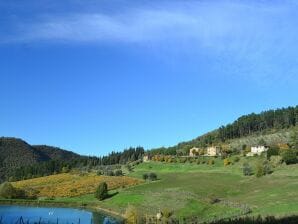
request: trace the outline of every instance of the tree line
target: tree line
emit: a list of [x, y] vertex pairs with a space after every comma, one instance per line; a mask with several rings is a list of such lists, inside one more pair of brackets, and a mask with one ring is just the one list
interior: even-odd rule
[[62, 173], [67, 172], [75, 168], [84, 170], [88, 171], [91, 169], [97, 168], [103, 166], [119, 164], [124, 164], [135, 161], [141, 159], [144, 154], [144, 148], [140, 147], [132, 148], [126, 149], [122, 152], [111, 152], [109, 155], [100, 157], [84, 157], [76, 158], [68, 160], [53, 160], [47, 161], [25, 166], [20, 167], [15, 169], [12, 173], [8, 174], [9, 181], [14, 181], [39, 177], [46, 176], [58, 173]]
[[252, 113], [248, 115], [243, 116], [239, 118], [234, 122], [230, 124], [221, 127], [215, 130], [190, 141], [180, 143], [174, 146], [170, 147], [162, 147], [150, 150], [149, 154], [154, 155], [162, 154], [163, 155], [184, 155], [189, 152], [192, 147], [196, 147], [203, 148], [215, 144], [222, 143], [228, 140], [248, 136], [254, 134], [261, 133], [275, 129], [275, 130], [293, 127], [298, 125], [298, 106], [292, 107], [265, 111], [259, 114]]
[[240, 117], [240, 118], [231, 124], [224, 126], [220, 127], [218, 131], [218, 135], [219, 139], [223, 142], [228, 139], [238, 138], [250, 135], [257, 132], [261, 132], [270, 129], [278, 129], [289, 128], [298, 125], [298, 106], [294, 107], [291, 107], [274, 110], [270, 110], [257, 114], [253, 113], [245, 116]]

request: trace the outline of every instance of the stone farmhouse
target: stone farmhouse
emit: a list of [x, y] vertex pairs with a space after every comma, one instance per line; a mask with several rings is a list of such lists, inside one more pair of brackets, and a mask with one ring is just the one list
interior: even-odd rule
[[193, 157], [198, 155], [200, 149], [196, 147], [194, 147], [190, 149], [189, 154], [190, 157]]
[[149, 156], [148, 155], [144, 155], [143, 158], [143, 162], [149, 162], [150, 160]]
[[[208, 147], [207, 149], [207, 153], [203, 156], [216, 156], [220, 155], [220, 148], [216, 146], [211, 146], [213, 147]], [[201, 150], [204, 150], [196, 147], [193, 148], [191, 148], [189, 152], [189, 156], [191, 157], [198, 156]]]
[[210, 147], [208, 147], [207, 150], [207, 156], [216, 156], [220, 155], [220, 147], [214, 146]]

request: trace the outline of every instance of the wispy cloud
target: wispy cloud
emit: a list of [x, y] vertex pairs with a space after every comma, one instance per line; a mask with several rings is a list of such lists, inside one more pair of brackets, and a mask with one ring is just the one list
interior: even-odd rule
[[[229, 63], [221, 63], [221, 68], [230, 66], [233, 62], [238, 64], [238, 69], [246, 73], [257, 73], [256, 78], [273, 79], [272, 70], [276, 74], [285, 72], [285, 66], [289, 77], [295, 75], [297, 71], [294, 65], [296, 64], [298, 33], [296, 29], [298, 25], [297, 14], [297, 5], [290, 1], [281, 2], [275, 1], [266, 2], [252, 1], [236, 1], [192, 1], [184, 2], [174, 1], [159, 5], [155, 7], [147, 5], [127, 8], [109, 14], [102, 11], [100, 13], [95, 10], [87, 12], [78, 10], [76, 12], [35, 15], [35, 21], [27, 22], [18, 21], [12, 24], [12, 33], [9, 38], [5, 37], [0, 38], [0, 42], [25, 43], [32, 42], [77, 43], [100, 44], [108, 42], [114, 43], [143, 44], [149, 43], [162, 48], [164, 45], [188, 51], [203, 51], [217, 56], [218, 61], [222, 58], [224, 62], [229, 58]], [[276, 75], [277, 80], [281, 75]]]
[[272, 39], [278, 32], [271, 33], [275, 30], [286, 24], [294, 26], [293, 21], [284, 21], [282, 17], [292, 12], [289, 6], [267, 4], [243, 3], [233, 2], [229, 1], [220, 3], [194, 2], [183, 4], [166, 4], [161, 7], [155, 9], [147, 7], [141, 8], [133, 8], [110, 15], [102, 13], [81, 13], [79, 12], [61, 15], [37, 15], [35, 22], [18, 22], [15, 26], [15, 36], [10, 41], [36, 41], [40, 40], [53, 41], [99, 42], [104, 41], [143, 42], [150, 41], [193, 40], [207, 46], [218, 45], [222, 43], [233, 43], [234, 47], [240, 49], [236, 40], [252, 41], [248, 38], [267, 39]]

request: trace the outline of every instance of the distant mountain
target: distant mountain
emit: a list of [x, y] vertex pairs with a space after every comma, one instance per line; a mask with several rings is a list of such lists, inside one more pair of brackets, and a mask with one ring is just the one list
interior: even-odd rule
[[5, 137], [1, 137], [0, 140], [0, 181], [8, 177], [12, 171], [18, 168], [32, 165], [53, 160], [67, 161], [73, 159], [79, 159], [83, 157], [75, 153], [69, 151], [54, 147], [42, 145], [33, 146], [21, 139]]

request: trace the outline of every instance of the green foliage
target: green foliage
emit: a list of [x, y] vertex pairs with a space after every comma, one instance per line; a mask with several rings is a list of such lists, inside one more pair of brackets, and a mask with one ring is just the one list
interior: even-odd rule
[[262, 177], [264, 174], [264, 169], [263, 164], [259, 162], [256, 166], [256, 172], [255, 173], [256, 177]]
[[210, 159], [209, 161], [208, 159], [208, 165], [214, 165], [215, 163], [214, 159]]
[[149, 173], [148, 175], [148, 179], [151, 181], [153, 181], [157, 180], [157, 176], [156, 173]]
[[281, 156], [277, 155], [279, 156], [271, 156], [270, 158], [270, 162], [272, 166], [276, 168], [277, 167], [281, 165], [283, 160]]
[[143, 223], [142, 216], [141, 212], [135, 207], [133, 206], [128, 206], [126, 209], [124, 216], [125, 218], [125, 223], [128, 224], [139, 224]]
[[270, 164], [268, 160], [266, 160], [262, 162], [258, 162], [258, 164], [256, 166], [256, 177], [259, 177], [270, 174], [273, 172]]
[[114, 176], [114, 171], [112, 170], [106, 170], [104, 174], [107, 176]]
[[[187, 142], [182, 142], [175, 146], [167, 148], [164, 147], [152, 150], [151, 153], [154, 155], [160, 154], [167, 155], [178, 155], [179, 151], [181, 153], [179, 155], [186, 155], [192, 147], [196, 147], [200, 148], [209, 146], [213, 144], [219, 144], [227, 141], [228, 140], [245, 137], [257, 133], [261, 133], [265, 131], [276, 130], [293, 127], [298, 125], [298, 121], [297, 117], [298, 111], [298, 106], [294, 107], [291, 107], [273, 110], [269, 110], [258, 114], [253, 113], [248, 115], [242, 116], [232, 123], [221, 127], [213, 131]], [[262, 145], [266, 145], [264, 139], [260, 142]], [[297, 143], [298, 148], [298, 138], [296, 136]]]
[[32, 146], [20, 139], [10, 138], [2, 138], [0, 140], [0, 163], [2, 167], [0, 171], [0, 182], [8, 179], [15, 180], [29, 179], [39, 177], [51, 175], [57, 173], [61, 173], [68, 172], [72, 169], [83, 169], [90, 172], [94, 168], [104, 165], [125, 164], [128, 162], [136, 161], [141, 159], [144, 153], [144, 149], [140, 147], [126, 149], [122, 152], [117, 153], [113, 152], [106, 156], [100, 157], [93, 157], [81, 156], [72, 152], [58, 148], [44, 145]]
[[237, 156], [233, 158], [233, 162], [236, 163], [240, 161], [240, 157]]
[[153, 181], [157, 180], [157, 176], [156, 173], [144, 173], [142, 176], [144, 180], [148, 180]]
[[8, 182], [5, 182], [0, 185], [0, 198], [10, 199], [25, 198], [25, 192], [23, 190], [19, 189], [16, 188], [12, 186], [12, 184]]
[[270, 156], [275, 156], [279, 155], [279, 148], [276, 146], [272, 146], [274, 147], [270, 147], [267, 151], [267, 159], [270, 159], [272, 157]]
[[267, 175], [272, 173], [273, 172], [272, 169], [271, 165], [268, 160], [265, 160], [263, 163], [263, 169], [264, 175]]
[[294, 164], [297, 163], [297, 154], [296, 150], [290, 149], [288, 149], [282, 152], [282, 158], [284, 162], [288, 165], [290, 164]]
[[107, 198], [108, 196], [108, 187], [106, 182], [101, 182], [103, 183], [100, 183], [96, 190], [95, 195], [96, 198], [100, 200], [103, 200]]
[[227, 159], [224, 159], [224, 166], [227, 166], [231, 164], [231, 160], [230, 162], [229, 158], [225, 158]]
[[253, 174], [252, 169], [252, 167], [248, 164], [250, 163], [245, 162], [243, 165], [243, 174], [246, 176], [251, 176]]
[[263, 146], [267, 145], [266, 141], [262, 138], [261, 138], [258, 143], [258, 144]]
[[116, 175], [114, 176], [122, 176], [123, 174], [122, 170], [120, 168], [119, 170], [115, 170], [114, 174]]
[[142, 175], [143, 179], [146, 180], [148, 179], [148, 174], [146, 173]]

